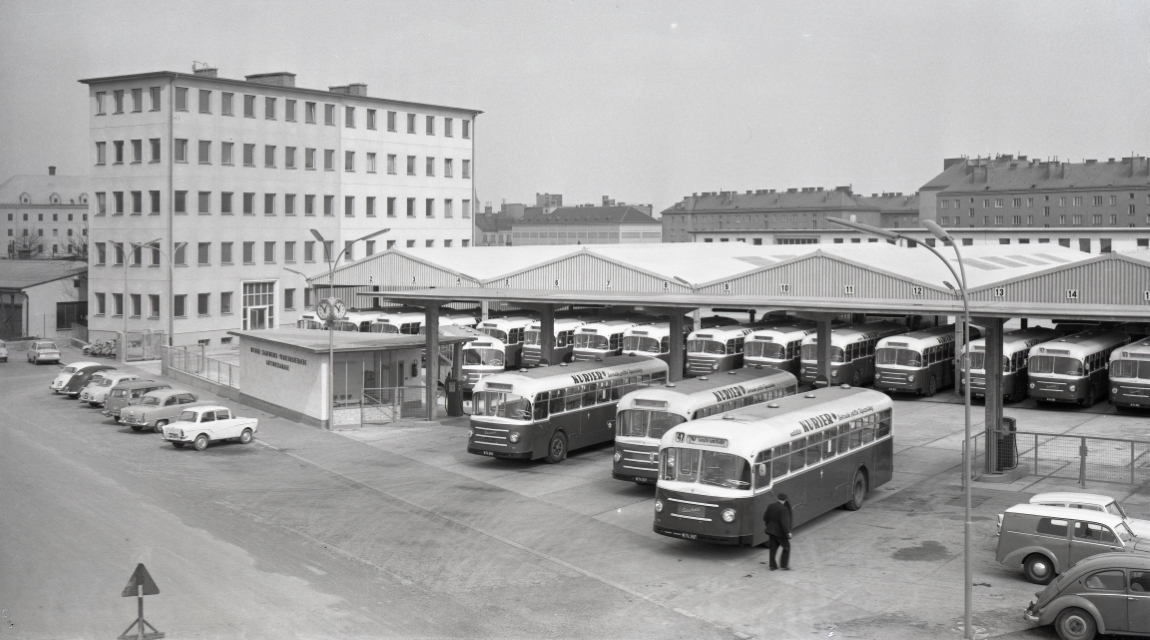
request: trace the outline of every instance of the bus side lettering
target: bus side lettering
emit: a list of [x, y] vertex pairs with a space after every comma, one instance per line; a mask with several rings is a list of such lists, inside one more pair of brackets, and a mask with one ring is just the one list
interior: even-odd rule
[[827, 413], [812, 418], [800, 420], [799, 422], [804, 432], [815, 430], [834, 424], [837, 420], [835, 414], [831, 413]]

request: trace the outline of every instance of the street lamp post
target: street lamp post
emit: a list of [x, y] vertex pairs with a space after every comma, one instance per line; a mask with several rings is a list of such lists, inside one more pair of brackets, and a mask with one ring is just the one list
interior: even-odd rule
[[[326, 239], [314, 228], [309, 231], [319, 242], [323, 248], [324, 252], [328, 254], [329, 274], [329, 297], [333, 297], [334, 285], [334, 269], [336, 264], [346, 251], [357, 242], [366, 240], [387, 233], [391, 228], [387, 228], [376, 231], [346, 243], [343, 249], [336, 255], [332, 255], [334, 248], [328, 250]], [[329, 330], [328, 386], [326, 403], [328, 416], [327, 429], [332, 430], [334, 415], [334, 321], [330, 318], [327, 322]]]
[[[965, 392], [964, 403], [964, 438], [962, 452], [963, 462], [964, 518], [964, 638], [973, 639], [972, 620], [973, 577], [971, 499], [971, 458], [969, 448], [971, 437], [971, 400], [970, 367], [964, 363], [963, 370]], [[970, 315], [964, 263], [957, 243], [952, 236], [932, 220], [922, 220], [922, 224], [937, 238], [954, 249], [959, 267], [958, 273], [947, 259], [933, 247], [925, 243], [920, 244], [942, 261], [958, 282], [959, 288], [957, 292], [963, 302], [963, 321], [964, 347], [970, 344]], [[869, 234], [890, 239], [913, 240], [901, 233], [864, 224], [836, 218], [827, 218], [830, 222]], [[944, 281], [948, 288], [955, 292], [954, 286]], [[955, 350], [960, 357], [961, 352]]]

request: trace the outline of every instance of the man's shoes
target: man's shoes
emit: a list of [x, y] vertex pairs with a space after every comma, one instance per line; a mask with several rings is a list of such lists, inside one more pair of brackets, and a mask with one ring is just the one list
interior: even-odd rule
[[791, 570], [791, 568], [787, 566], [783, 566], [785, 567], [780, 567], [784, 570]]
[[770, 571], [774, 571], [778, 569], [778, 567], [770, 567]]

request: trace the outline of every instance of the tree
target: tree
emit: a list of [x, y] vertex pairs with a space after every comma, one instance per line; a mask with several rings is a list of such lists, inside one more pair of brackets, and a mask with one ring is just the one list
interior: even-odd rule
[[28, 228], [23, 228], [10, 240], [8, 248], [9, 257], [13, 259], [27, 259], [39, 256], [43, 251], [43, 238], [33, 230]]
[[85, 225], [74, 234], [67, 237], [63, 246], [64, 254], [61, 259], [87, 263], [88, 261], [88, 243], [87, 226]]

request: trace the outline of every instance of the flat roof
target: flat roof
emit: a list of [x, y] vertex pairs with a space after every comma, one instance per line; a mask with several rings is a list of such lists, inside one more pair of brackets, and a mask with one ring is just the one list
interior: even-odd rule
[[[334, 351], [339, 352], [358, 352], [415, 348], [423, 348], [426, 344], [426, 336], [419, 334], [399, 334], [363, 332], [334, 331]], [[240, 337], [241, 341], [248, 339], [270, 342], [316, 353], [326, 353], [329, 349], [329, 332], [324, 330], [289, 328], [281, 328], [273, 331], [228, 331], [228, 334]], [[467, 342], [485, 336], [453, 327], [440, 327], [439, 343], [445, 345]]]
[[41, 259], [19, 260], [6, 260], [0, 260], [0, 289], [7, 290], [19, 290], [53, 281], [86, 273], [88, 263], [68, 260], [45, 260]]

